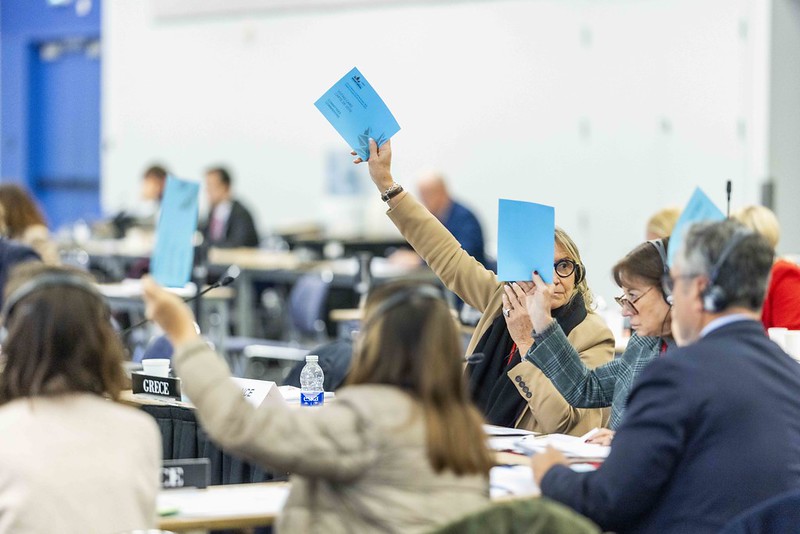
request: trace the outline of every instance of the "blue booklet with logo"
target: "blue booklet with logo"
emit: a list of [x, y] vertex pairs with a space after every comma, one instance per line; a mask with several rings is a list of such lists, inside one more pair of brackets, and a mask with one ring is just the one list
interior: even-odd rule
[[681, 213], [673, 229], [668, 246], [668, 265], [672, 266], [675, 254], [683, 245], [683, 240], [690, 226], [695, 223], [705, 221], [713, 222], [725, 220], [725, 216], [722, 212], [698, 186], [689, 201]]
[[369, 154], [368, 138], [373, 138], [379, 147], [400, 130], [399, 125], [381, 98], [358, 70], [353, 68], [319, 99], [314, 104], [344, 139], [364, 161], [368, 160]]
[[531, 281], [533, 271], [537, 271], [546, 283], [552, 283], [555, 238], [554, 207], [530, 202], [500, 199], [498, 215], [498, 280], [503, 281]]
[[167, 287], [183, 287], [190, 279], [194, 256], [193, 237], [197, 227], [199, 183], [168, 176], [156, 229], [155, 247], [151, 259], [150, 273], [158, 283]]

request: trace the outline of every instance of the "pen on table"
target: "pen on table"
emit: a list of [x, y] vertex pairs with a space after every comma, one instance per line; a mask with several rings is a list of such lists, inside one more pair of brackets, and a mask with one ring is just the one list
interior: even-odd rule
[[600, 428], [596, 427], [591, 430], [580, 437], [580, 438], [583, 442], [587, 442], [593, 437], [600, 431]]

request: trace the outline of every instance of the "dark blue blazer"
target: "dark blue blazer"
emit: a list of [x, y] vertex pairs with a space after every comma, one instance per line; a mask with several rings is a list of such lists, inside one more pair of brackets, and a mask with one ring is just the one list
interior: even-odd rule
[[16, 265], [30, 261], [40, 261], [39, 255], [32, 249], [20, 243], [4, 238], [0, 237], [0, 308], [4, 304], [5, 286], [10, 273]]
[[475, 215], [467, 208], [458, 202], [452, 201], [450, 210], [443, 218], [441, 222], [456, 239], [464, 250], [485, 266], [487, 266], [484, 247], [485, 247], [481, 226]]
[[723, 326], [689, 346], [669, 351], [666, 356], [649, 364], [631, 389], [627, 410], [607, 461], [595, 472], [579, 474], [560, 464], [549, 471], [541, 481], [542, 494], [568, 505], [593, 520], [606, 531], [658, 533], [715, 533], [734, 516], [758, 503], [800, 485], [800, 365], [768, 339], [760, 322], [743, 320]]

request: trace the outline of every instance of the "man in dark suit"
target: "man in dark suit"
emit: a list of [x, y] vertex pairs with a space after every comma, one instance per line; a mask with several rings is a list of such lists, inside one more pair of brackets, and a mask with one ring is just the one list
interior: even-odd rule
[[259, 237], [251, 214], [244, 206], [232, 197], [231, 186], [232, 181], [229, 173], [225, 168], [217, 167], [207, 170], [205, 183], [210, 206], [209, 218], [201, 226], [205, 245], [216, 247], [257, 247], [259, 243]]
[[643, 372], [630, 393], [626, 414], [613, 442], [611, 452], [605, 463], [595, 472], [577, 473], [567, 468], [565, 458], [551, 449], [532, 458], [534, 475], [544, 495], [571, 506], [606, 529], [618, 532], [697, 533], [716, 532], [737, 514], [762, 501], [800, 485], [800, 365], [768, 339], [758, 319], [774, 255], [766, 240], [730, 221], [693, 225], [664, 282], [665, 289], [673, 289], [672, 331], [680, 347], [651, 363]]

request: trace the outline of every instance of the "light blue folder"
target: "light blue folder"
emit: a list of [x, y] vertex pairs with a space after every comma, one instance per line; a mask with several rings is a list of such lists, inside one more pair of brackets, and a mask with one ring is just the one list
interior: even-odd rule
[[554, 251], [554, 236], [555, 228], [553, 207], [529, 202], [500, 199], [498, 215], [498, 279], [502, 281], [528, 281], [532, 279], [532, 273], [535, 269], [546, 283], [552, 283]]
[[674, 255], [683, 245], [683, 241], [688, 230], [691, 225], [698, 222], [707, 221], [711, 222], [724, 220], [725, 216], [722, 212], [698, 186], [691, 197], [678, 219], [671, 234], [668, 247], [668, 265], [672, 267]]
[[369, 156], [368, 138], [373, 138], [379, 147], [401, 129], [399, 125], [383, 101], [357, 69], [353, 68], [319, 99], [314, 103], [317, 108], [365, 162]]
[[183, 287], [190, 279], [193, 262], [193, 237], [197, 227], [199, 183], [168, 176], [162, 201], [160, 214], [156, 229], [155, 248], [151, 258], [151, 274], [159, 284], [168, 287]]

